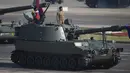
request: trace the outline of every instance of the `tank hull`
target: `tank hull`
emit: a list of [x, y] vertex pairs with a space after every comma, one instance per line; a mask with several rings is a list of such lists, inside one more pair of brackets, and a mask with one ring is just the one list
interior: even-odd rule
[[[42, 42], [30, 41], [20, 40], [16, 40], [16, 45], [15, 43], [16, 50], [13, 51], [11, 57], [12, 62], [13, 62], [20, 65], [20, 66], [27, 67], [44, 68], [62, 69], [72, 70], [83, 69], [92, 68], [93, 66], [96, 67], [104, 65], [102, 66], [108, 66], [109, 63], [109, 68], [113, 66], [114, 66], [114, 58], [113, 56], [109, 54], [105, 56], [97, 55], [99, 56], [89, 57], [88, 54], [84, 54], [84, 52], [79, 48], [73, 47], [66, 44], [71, 44], [67, 42], [66, 41], [64, 45], [58, 43], [58, 41], [56, 44], [52, 43], [56, 46], [53, 46], [51, 43], [51, 48], [49, 45], [49, 47], [45, 47], [45, 45], [47, 46], [47, 44], [50, 45], [49, 43], [51, 42]], [[62, 50], [65, 52], [59, 52], [59, 51], [63, 51]], [[57, 46], [55, 45], [58, 44]], [[66, 47], [63, 46], [65, 45]], [[63, 47], [58, 47], [61, 46]], [[56, 50], [60, 50], [58, 51]], [[38, 45], [39, 44], [41, 45]], [[49, 49], [50, 48], [52, 49]], [[71, 51], [72, 50], [74, 51]]]
[[[52, 53], [56, 54], [54, 53], [59, 54], [79, 54], [83, 55], [83, 50], [77, 47], [76, 48], [73, 41], [68, 42], [64, 41], [60, 41], [54, 42], [56, 41], [51, 42], [43, 41], [32, 41], [20, 40], [16, 40], [15, 42], [15, 46], [16, 50], [22, 50], [34, 52], [39, 52], [43, 53], [41, 52], [48, 53]], [[60, 52], [63, 51], [65, 52]]]

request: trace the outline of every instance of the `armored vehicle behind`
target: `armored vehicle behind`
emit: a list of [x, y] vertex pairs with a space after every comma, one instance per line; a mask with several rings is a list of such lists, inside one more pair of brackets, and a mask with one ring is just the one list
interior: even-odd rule
[[[13, 24], [9, 23], [11, 24], [7, 23], [9, 24], [4, 23], [3, 24], [1, 19], [0, 22], [0, 43], [13, 43], [15, 40], [15, 36], [14, 35], [15, 31], [15, 27], [22, 25], [22, 23], [18, 22], [19, 23], [15, 23], [16, 20], [11, 23]], [[31, 9], [35, 6], [36, 2], [34, 1], [33, 0], [34, 5], [31, 5], [21, 6], [8, 8], [0, 9], [0, 15], [3, 15], [7, 13], [19, 11], [30, 9]], [[44, 7], [46, 7], [47, 3], [43, 3], [39, 4], [39, 6]], [[28, 17], [26, 16], [26, 18], [30, 18]], [[26, 15], [26, 13], [23, 14]], [[22, 18], [21, 16], [20, 19]]]
[[85, 4], [91, 8], [125, 8], [130, 6], [130, 0], [85, 0]]
[[12, 24], [0, 24], [0, 43], [13, 43], [15, 39], [14, 35], [15, 33], [15, 27], [20, 26], [19, 24], [15, 23], [15, 21], [12, 21]]

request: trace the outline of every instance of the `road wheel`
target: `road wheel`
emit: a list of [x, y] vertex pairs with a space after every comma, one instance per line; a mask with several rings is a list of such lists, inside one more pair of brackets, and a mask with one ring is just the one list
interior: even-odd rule
[[42, 64], [42, 57], [40, 56], [36, 56], [35, 59], [35, 65], [37, 66], [41, 66]]
[[60, 68], [62, 69], [66, 69], [67, 68], [67, 64], [68, 64], [67, 58], [60, 58]]
[[73, 69], [74, 70], [76, 68], [77, 64], [75, 59], [71, 58], [68, 60], [68, 67], [69, 69]]
[[21, 54], [19, 60], [19, 64], [22, 64], [20, 65], [25, 66], [26, 64], [26, 60], [27, 62], [26, 56], [23, 54]]
[[55, 56], [53, 56], [51, 60], [51, 63], [52, 67], [56, 68], [57, 70], [59, 67], [59, 58]]
[[46, 67], [50, 67], [51, 63], [51, 61], [49, 57], [47, 56], [45, 57], [43, 57], [42, 62], [43, 66]]
[[33, 56], [28, 56], [27, 59], [27, 64], [30, 68], [31, 67], [34, 65], [34, 61], [35, 61]]
[[12, 53], [11, 55], [11, 59], [13, 61], [11, 62], [18, 63], [19, 59], [19, 57], [16, 53]]

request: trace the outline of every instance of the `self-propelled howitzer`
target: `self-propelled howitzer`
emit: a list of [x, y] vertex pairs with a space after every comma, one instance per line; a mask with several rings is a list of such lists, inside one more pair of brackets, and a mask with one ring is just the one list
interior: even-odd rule
[[[72, 25], [63, 24], [65, 25], [53, 24], [49, 23], [51, 24], [44, 23], [43, 25], [33, 24], [22, 25], [21, 27], [18, 27], [15, 29], [17, 38], [15, 44], [15, 49], [12, 53], [11, 58], [12, 62], [13, 62], [24, 67], [26, 66], [31, 67], [38, 67], [42, 68], [47, 67], [47, 68], [70, 69], [81, 69], [85, 67], [89, 68], [93, 67], [97, 67], [110, 68], [118, 64], [121, 58], [119, 53], [123, 51], [123, 48], [117, 48], [113, 46], [115, 45], [110, 45], [110, 44], [106, 42], [107, 45], [104, 48], [104, 43], [101, 42], [103, 41], [89, 40], [81, 40], [75, 39], [77, 40], [71, 40], [69, 36], [70, 36], [70, 34], [74, 35], [85, 34], [86, 32], [85, 33], [81, 32], [80, 28]], [[87, 31], [89, 30], [85, 30], [83, 31]]]

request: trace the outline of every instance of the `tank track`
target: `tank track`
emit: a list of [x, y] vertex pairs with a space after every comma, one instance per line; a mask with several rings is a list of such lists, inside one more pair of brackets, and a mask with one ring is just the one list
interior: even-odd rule
[[90, 66], [91, 59], [90, 58], [86, 58], [80, 55], [62, 55], [54, 54], [56, 55], [52, 54], [49, 54], [32, 52], [28, 52], [16, 50], [12, 52], [11, 57], [12, 62], [13, 62], [23, 67], [34, 68], [40, 68], [55, 69], [70, 70], [78, 70], [82, 69], [87, 68]]

